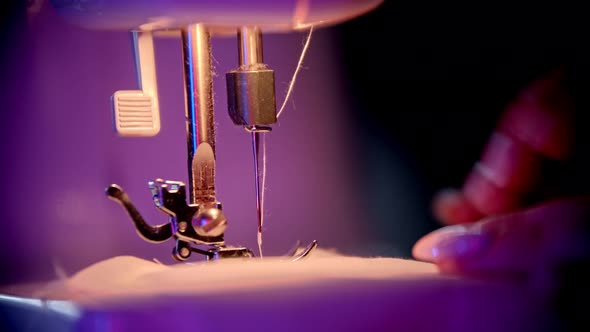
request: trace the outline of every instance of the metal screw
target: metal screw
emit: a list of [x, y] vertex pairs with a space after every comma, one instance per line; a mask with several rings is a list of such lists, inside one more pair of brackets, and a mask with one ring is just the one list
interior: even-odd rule
[[184, 247], [182, 248], [181, 248], [179, 253], [181, 257], [188, 257], [189, 253], [190, 255], [190, 250], [188, 248]]
[[186, 230], [188, 226], [187, 222], [183, 221], [182, 221], [178, 223], [179, 232], [184, 233]]

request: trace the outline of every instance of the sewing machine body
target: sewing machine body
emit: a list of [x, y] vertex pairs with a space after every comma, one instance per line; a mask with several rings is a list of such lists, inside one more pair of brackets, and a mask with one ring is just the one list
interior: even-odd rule
[[[351, 2], [336, 0], [310, 1], [251, 1], [247, 2], [211, 1], [198, 2], [188, 1], [103, 1], [66, 2], [54, 0], [52, 4], [56, 11], [69, 22], [86, 29], [111, 30], [131, 33], [138, 88], [133, 90], [116, 90], [110, 99], [116, 133], [125, 137], [153, 137], [161, 131], [160, 108], [154, 39], [158, 35], [178, 36], [182, 42], [183, 76], [185, 102], [188, 181], [186, 185], [181, 181], [157, 178], [148, 182], [156, 206], [169, 217], [169, 223], [153, 226], [146, 222], [125, 191], [118, 184], [110, 184], [106, 190], [107, 196], [121, 204], [125, 209], [141, 237], [150, 242], [160, 243], [174, 237], [173, 257], [180, 261], [188, 259], [194, 251], [209, 258], [228, 257], [253, 257], [253, 251], [243, 247], [227, 247], [224, 238], [227, 220], [217, 197], [216, 178], [216, 115], [219, 111], [214, 106], [213, 75], [211, 37], [221, 35], [237, 35], [238, 45], [237, 68], [226, 73], [228, 114], [235, 124], [244, 128], [251, 134], [254, 167], [259, 253], [262, 258], [262, 236], [264, 213], [265, 170], [259, 167], [265, 149], [260, 147], [263, 135], [271, 131], [282, 110], [277, 113], [276, 106], [274, 72], [263, 60], [262, 33], [287, 32], [331, 25], [359, 16], [375, 8], [382, 1], [370, 0]], [[314, 240], [294, 261], [304, 257], [318, 244]], [[203, 249], [196, 245], [210, 246]]]
[[261, 0], [239, 1], [215, 0], [195, 1], [185, 0], [127, 1], [105, 0], [72, 1], [50, 0], [53, 5], [61, 15], [71, 23], [90, 29], [126, 31], [131, 30], [165, 30], [182, 28], [194, 23], [202, 23], [211, 27], [215, 34], [235, 35], [235, 29], [242, 26], [258, 26], [266, 32], [288, 32], [313, 26], [317, 27], [337, 24], [361, 15], [376, 8], [383, 0], [346, 1], [340, 0]]

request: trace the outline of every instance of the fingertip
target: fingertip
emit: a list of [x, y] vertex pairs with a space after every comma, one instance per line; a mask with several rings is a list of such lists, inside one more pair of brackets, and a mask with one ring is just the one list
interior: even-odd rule
[[455, 225], [443, 227], [428, 234], [417, 241], [412, 250], [412, 254], [416, 259], [439, 264], [443, 262], [476, 257], [489, 248], [490, 242], [487, 234], [485, 234], [476, 222], [471, 224]]
[[434, 258], [431, 251], [435, 244], [435, 240], [431, 232], [421, 238], [413, 245], [412, 250], [412, 256], [417, 260], [427, 262], [434, 262]]
[[465, 197], [462, 192], [456, 189], [448, 188], [440, 191], [436, 194], [433, 200], [432, 208], [435, 218], [444, 224], [449, 225], [472, 222], [480, 219], [482, 215]]
[[[437, 246], [443, 237], [445, 233], [451, 233], [452, 235], [454, 229], [459, 228], [463, 228], [463, 225], [455, 225], [453, 226], [448, 226], [440, 228], [429, 233], [421, 237], [414, 245], [412, 249], [412, 255], [415, 259], [426, 262], [438, 263], [437, 261], [438, 255], [437, 250]], [[449, 228], [451, 232], [447, 231]]]

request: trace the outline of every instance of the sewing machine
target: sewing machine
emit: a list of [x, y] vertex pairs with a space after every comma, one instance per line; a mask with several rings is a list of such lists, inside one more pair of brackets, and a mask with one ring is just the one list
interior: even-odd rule
[[[97, 263], [68, 278], [64, 293], [60, 284], [26, 289], [4, 287], [0, 296], [0, 317], [12, 319], [32, 330], [100, 331], [148, 329], [159, 330], [193, 327], [202, 330], [230, 330], [249, 331], [272, 330], [327, 330], [350, 331], [383, 330], [530, 330], [544, 323], [536, 319], [543, 314], [525, 290], [508, 285], [462, 280], [439, 275], [431, 264], [391, 258], [369, 259], [329, 255], [315, 248], [316, 242], [300, 250], [291, 251], [286, 262], [270, 257], [247, 260], [248, 264], [225, 257], [255, 257], [255, 253], [246, 246], [225, 245], [226, 227], [237, 227], [232, 220], [228, 222], [216, 194], [217, 146], [215, 139], [215, 115], [225, 111], [212, 108], [212, 74], [210, 38], [236, 39], [235, 70], [227, 72], [226, 85], [230, 118], [244, 140], [251, 140], [255, 163], [259, 159], [258, 142], [278, 122], [272, 69], [264, 66], [260, 34], [269, 33], [284, 34], [332, 25], [355, 17], [378, 7], [380, 1], [254, 1], [224, 5], [224, 1], [151, 1], [148, 8], [139, 1], [127, 8], [124, 1], [56, 1], [52, 4], [64, 19], [86, 31], [112, 30], [119, 34], [131, 33], [139, 90], [125, 90], [133, 87], [107, 85], [109, 91], [98, 98], [105, 101], [112, 92], [113, 120], [118, 142], [146, 135], [146, 147], [167, 124], [158, 120], [166, 114], [183, 112], [179, 109], [160, 109], [156, 83], [157, 55], [153, 50], [154, 39], [181, 39], [185, 90], [188, 182], [155, 178], [147, 184], [157, 208], [169, 217], [169, 222], [156, 226], [145, 221], [134, 204], [120, 185], [107, 186], [106, 195], [124, 206], [140, 236], [153, 243], [175, 239], [173, 257], [184, 262], [195, 252], [220, 264], [179, 264], [168, 266], [132, 257], [117, 257]], [[69, 204], [70, 213], [79, 218], [67, 227], [75, 230], [92, 220], [76, 214], [75, 204]], [[130, 233], [123, 228], [130, 224], [117, 224], [112, 233]], [[63, 237], [64, 232], [46, 232], [43, 237]], [[151, 152], [144, 151], [133, 156], [139, 158]], [[115, 241], [99, 243], [101, 247], [111, 245]], [[254, 211], [256, 201], [246, 202]], [[261, 185], [257, 176], [255, 183], [259, 191]], [[497, 308], [498, 303], [512, 304]], [[293, 264], [301, 258], [310, 258]]]
[[[141, 237], [150, 242], [159, 243], [174, 237], [173, 257], [180, 261], [187, 260], [194, 251], [211, 259], [226, 257], [254, 257], [253, 253], [249, 248], [226, 246], [224, 239], [227, 219], [216, 196], [216, 156], [215, 117], [212, 82], [211, 37], [237, 36], [237, 65], [235, 70], [226, 73], [228, 113], [234, 124], [243, 128], [251, 134], [254, 165], [259, 251], [262, 256], [263, 195], [259, 169], [261, 135], [270, 132], [277, 119], [274, 71], [263, 62], [262, 33], [282, 33], [330, 25], [358, 16], [377, 7], [382, 0], [366, 0], [353, 3], [342, 1], [287, 1], [276, 3], [261, 1], [232, 4], [217, 1], [192, 3], [184, 1], [158, 1], [147, 4], [123, 2], [106, 3], [101, 1], [73, 2], [52, 1], [53, 5], [62, 16], [73, 24], [90, 29], [130, 30], [139, 90], [118, 90], [112, 96], [113, 123], [119, 136], [146, 137], [157, 135], [160, 130], [160, 112], [153, 38], [182, 38], [186, 108], [188, 184], [178, 181], [155, 179], [149, 183], [155, 205], [170, 218], [170, 222], [156, 226], [148, 224], [120, 186], [113, 184], [106, 189], [107, 195], [125, 208]], [[294, 260], [305, 258], [318, 244], [314, 241], [301, 251], [297, 246], [290, 252]], [[176, 110], [161, 110], [168, 113]]]

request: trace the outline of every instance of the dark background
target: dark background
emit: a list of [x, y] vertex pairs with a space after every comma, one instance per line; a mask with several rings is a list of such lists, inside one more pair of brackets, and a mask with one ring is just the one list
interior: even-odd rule
[[[352, 115], [357, 125], [359, 141], [361, 146], [378, 145], [380, 150], [364, 160], [365, 171], [368, 175], [368, 204], [385, 216], [391, 215], [396, 205], [392, 200], [405, 198], [389, 195], [394, 184], [379, 168], [390, 159], [400, 159], [416, 176], [417, 181], [409, 185], [419, 187], [419, 203], [414, 213], [431, 222], [421, 225], [423, 232], [439, 226], [430, 214], [430, 199], [438, 189], [449, 186], [458, 187], [479, 156], [502, 111], [523, 87], [533, 80], [560, 66], [565, 66], [571, 93], [577, 101], [577, 154], [565, 165], [549, 166], [559, 173], [554, 180], [567, 187], [570, 192], [587, 192], [588, 184], [586, 152], [588, 120], [588, 63], [590, 55], [587, 50], [589, 25], [586, 12], [579, 1], [395, 1], [387, 0], [377, 10], [336, 27], [344, 61], [342, 65], [356, 110]], [[397, 235], [405, 231], [393, 229], [393, 224], [386, 221], [379, 224], [384, 238], [404, 243], [406, 252], [412, 245], [412, 236]], [[568, 172], [560, 172], [566, 166]]]

